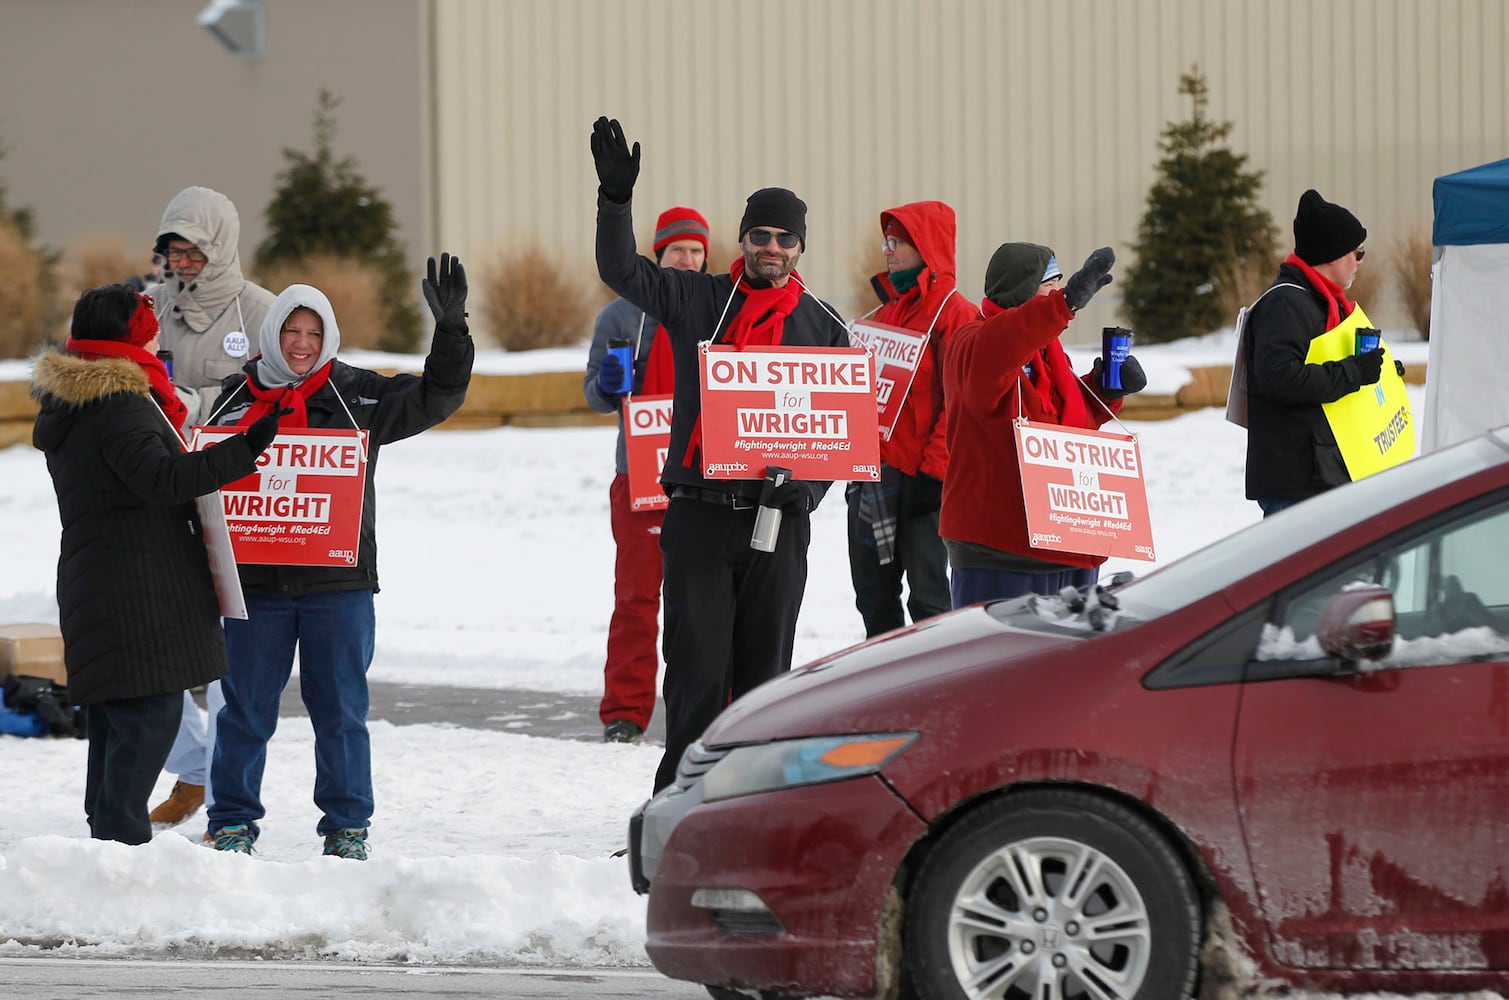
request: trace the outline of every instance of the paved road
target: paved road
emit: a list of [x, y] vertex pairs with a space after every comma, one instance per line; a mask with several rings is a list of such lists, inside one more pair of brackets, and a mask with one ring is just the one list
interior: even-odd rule
[[[599, 695], [575, 695], [513, 689], [480, 689], [372, 682], [369, 718], [386, 720], [396, 725], [448, 723], [467, 728], [520, 732], [531, 735], [590, 741], [601, 741], [603, 727], [598, 717]], [[280, 711], [286, 716], [307, 716], [300, 698], [296, 677], [285, 690]], [[646, 737], [647, 741], [664, 745], [663, 705], [658, 704]]]
[[133, 960], [50, 958], [0, 959], [0, 997], [30, 1000], [100, 1000], [120, 998], [297, 997], [321, 998], [365, 996], [449, 1000], [481, 997], [561, 1000], [667, 998], [674, 1000], [707, 999], [707, 993], [698, 985], [666, 979], [649, 970], [542, 970], [477, 967], [405, 967], [305, 962]]

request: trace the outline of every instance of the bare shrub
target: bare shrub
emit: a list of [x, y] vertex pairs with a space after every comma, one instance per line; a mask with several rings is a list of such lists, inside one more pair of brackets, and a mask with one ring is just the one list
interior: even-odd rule
[[530, 242], [513, 249], [501, 252], [482, 265], [471, 279], [472, 292], [498, 346], [509, 351], [580, 345], [589, 338], [595, 314], [611, 299], [611, 293], [595, 279], [588, 279], [581, 268], [568, 266], [547, 254], [536, 242]]
[[1389, 264], [1396, 282], [1402, 306], [1423, 340], [1429, 341], [1432, 281], [1433, 248], [1429, 230], [1418, 228], [1393, 242], [1389, 254]]
[[1374, 314], [1370, 317], [1376, 324], [1388, 278], [1388, 269], [1383, 266], [1370, 266], [1366, 261], [1358, 268], [1352, 283], [1346, 293], [1351, 300], [1362, 305], [1365, 310], [1371, 310]]
[[1273, 281], [1280, 261], [1262, 256], [1244, 258], [1232, 254], [1216, 264], [1215, 269], [1217, 302], [1220, 314], [1229, 318], [1228, 322], [1234, 324], [1240, 309], [1254, 302]]
[[882, 239], [878, 222], [864, 226], [851, 245], [853, 249], [849, 256], [850, 263], [845, 272], [852, 280], [851, 289], [853, 307], [852, 314], [856, 319], [875, 309], [880, 303], [871, 280], [874, 275], [887, 268], [884, 256], [879, 249]]
[[254, 280], [276, 294], [295, 282], [318, 288], [329, 299], [340, 329], [342, 348], [381, 350], [388, 334], [386, 325], [391, 314], [381, 298], [384, 272], [378, 263], [325, 254], [315, 254], [296, 260], [279, 260], [261, 269]]
[[28, 246], [20, 230], [8, 219], [0, 217], [0, 273], [6, 277], [0, 283], [0, 358], [19, 358], [27, 356], [47, 340], [53, 315], [52, 301], [43, 281], [44, 262], [34, 250]]
[[129, 277], [147, 275], [152, 268], [150, 252], [131, 253], [122, 237], [107, 235], [91, 235], [78, 240], [64, 255], [62, 266], [62, 288], [65, 300], [73, 301], [85, 290], [109, 284], [122, 283]]

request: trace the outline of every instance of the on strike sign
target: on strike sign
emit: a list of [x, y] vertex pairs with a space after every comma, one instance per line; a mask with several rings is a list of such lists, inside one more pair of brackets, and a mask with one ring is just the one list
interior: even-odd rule
[[876, 395], [879, 428], [885, 439], [889, 440], [913, 382], [919, 362], [928, 344], [928, 333], [916, 331], [868, 320], [855, 320], [850, 327], [851, 336], [872, 351], [876, 366]]
[[1017, 420], [1015, 431], [1030, 541], [1034, 548], [1155, 561], [1154, 549], [1139, 447], [1134, 436]]
[[[221, 489], [221, 496], [237, 563], [325, 566], [353, 566], [357, 561], [366, 472], [368, 431], [360, 430], [300, 428], [281, 432], [257, 459], [258, 471]], [[196, 427], [192, 445], [198, 451], [237, 432], [227, 427]]]
[[659, 482], [667, 457], [674, 397], [669, 395], [630, 397], [624, 401], [624, 425], [631, 503], [633, 511], [647, 511], [667, 508], [669, 501]]
[[879, 439], [871, 357], [867, 349], [828, 347], [735, 347], [704, 343], [700, 371], [703, 474], [711, 479], [758, 479], [770, 464], [791, 468], [793, 478], [819, 480], [870, 480], [879, 479]]

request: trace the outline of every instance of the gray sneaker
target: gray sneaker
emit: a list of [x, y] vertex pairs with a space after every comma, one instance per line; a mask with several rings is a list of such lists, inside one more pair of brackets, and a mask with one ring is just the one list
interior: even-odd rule
[[635, 723], [625, 718], [611, 721], [605, 726], [603, 740], [605, 742], [628, 743], [639, 743], [644, 731]]

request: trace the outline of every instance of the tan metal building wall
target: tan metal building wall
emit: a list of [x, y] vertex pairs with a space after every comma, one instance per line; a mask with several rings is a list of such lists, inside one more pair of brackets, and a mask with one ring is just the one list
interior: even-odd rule
[[[860, 275], [880, 267], [878, 211], [921, 198], [943, 198], [959, 210], [960, 287], [978, 298], [988, 255], [1005, 239], [1050, 242], [1069, 267], [1098, 245], [1111, 244], [1128, 262], [1166, 124], [1189, 116], [1189, 102], [1177, 93], [1179, 75], [1197, 64], [1208, 79], [1211, 118], [1235, 122], [1229, 145], [1266, 173], [1264, 196], [1286, 242], [1297, 196], [1310, 185], [1362, 217], [1375, 250], [1431, 220], [1431, 181], [1440, 174], [1504, 156], [1509, 148], [1509, 4], [1502, 0], [773, 0], [760, 4], [674, 0], [434, 0], [435, 218], [443, 242], [477, 258], [530, 234], [572, 266], [590, 271], [596, 181], [587, 145], [591, 122], [601, 113], [619, 118], [645, 149], [635, 217], [643, 241], [659, 209], [678, 202], [700, 207], [714, 224], [719, 265], [732, 258], [744, 197], [761, 185], [788, 185], [809, 202], [809, 247], [801, 269], [811, 285], [850, 315], [860, 308]], [[1082, 338], [1114, 319], [1115, 294], [1107, 294], [1075, 325]], [[1370, 312], [1386, 326], [1408, 322], [1386, 302]]]

